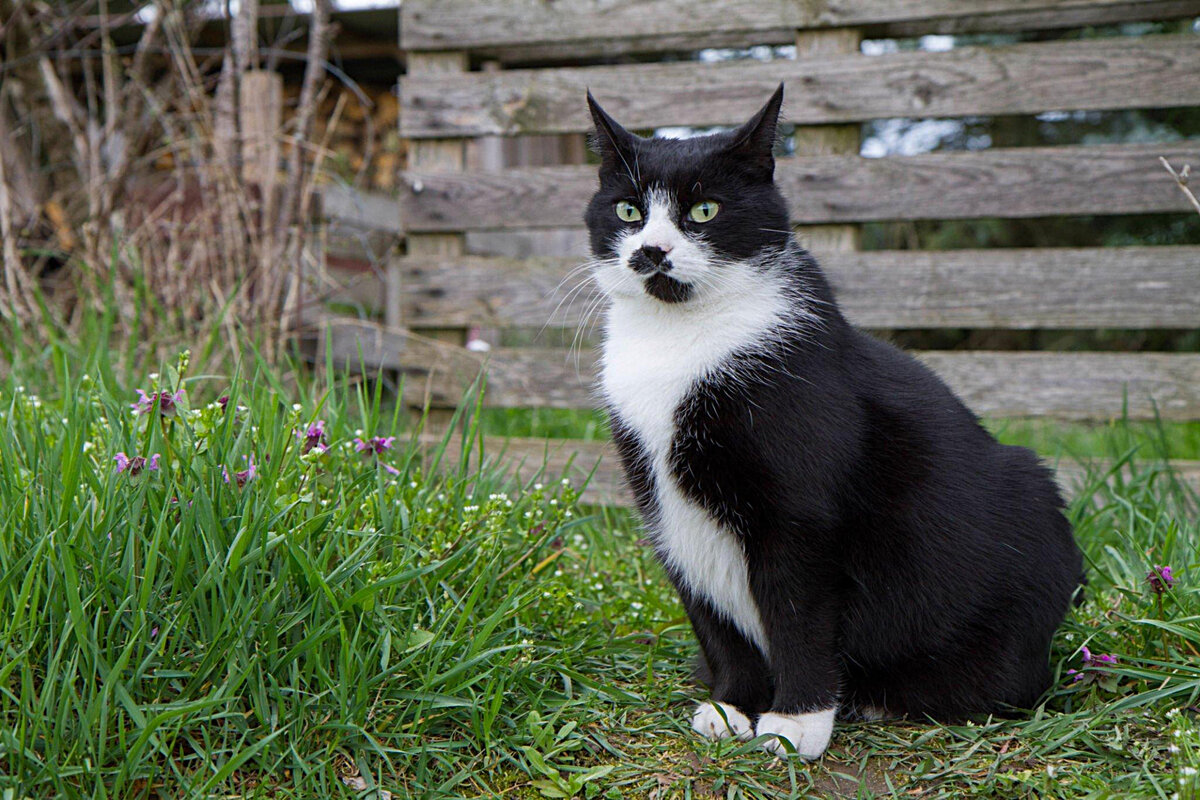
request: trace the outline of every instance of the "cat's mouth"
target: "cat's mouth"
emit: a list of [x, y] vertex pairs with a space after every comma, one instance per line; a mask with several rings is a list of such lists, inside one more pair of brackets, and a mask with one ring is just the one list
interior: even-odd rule
[[644, 284], [646, 293], [658, 300], [667, 303], [679, 303], [687, 301], [692, 297], [693, 287], [689, 284], [677, 280], [662, 272], [657, 272], [645, 280]]

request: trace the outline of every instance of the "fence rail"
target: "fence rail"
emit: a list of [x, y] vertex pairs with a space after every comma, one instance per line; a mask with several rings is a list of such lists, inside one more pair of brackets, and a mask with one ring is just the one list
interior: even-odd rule
[[[1195, 326], [1200, 315], [1200, 247], [1140, 247], [1128, 248], [972, 250], [935, 252], [893, 251], [827, 253], [821, 264], [835, 289], [840, 304], [852, 323], [869, 328], [1185, 328]], [[576, 327], [580, 322], [594, 295], [578, 285], [587, 278], [579, 270], [581, 259], [552, 258], [523, 259], [470, 257], [414, 257], [403, 261], [404, 318], [409, 327]]]
[[483, 0], [447, 0], [410, 2], [402, 6], [401, 47], [410, 51], [465, 50], [506, 58], [565, 56], [577, 59], [640, 52], [673, 52], [710, 47], [739, 47], [757, 44], [791, 43], [796, 30], [858, 27], [871, 36], [909, 36], [924, 33], [970, 33], [1078, 27], [1139, 20], [1162, 20], [1197, 15], [1196, 2], [1130, 2], [1126, 0], [971, 0], [849, 0], [802, 2], [783, 0], [723, 0], [720, 4], [689, 0], [554, 0], [508, 0], [502, 3]]
[[589, 87], [621, 123], [634, 129], [684, 125], [701, 126], [739, 124], [749, 116], [747, 98], [767, 97], [781, 81], [789, 87], [781, 121], [802, 124], [826, 124], [895, 117], [952, 117], [1078, 110], [1191, 106], [1200, 103], [1200, 36], [1175, 35], [1023, 44], [1001, 47], [967, 47], [944, 52], [904, 52], [875, 56], [856, 54], [795, 60], [669, 63], [474, 72], [408, 78], [401, 82], [406, 112], [402, 118], [402, 134], [410, 138], [586, 132], [592, 123], [581, 99]]
[[[802, 224], [924, 219], [1009, 218], [1086, 214], [1124, 214], [1190, 211], [1188, 200], [1168, 182], [1158, 177], [1160, 155], [1177, 162], [1200, 162], [1200, 141], [1168, 144], [1009, 148], [873, 159], [856, 156], [820, 156], [778, 159], [775, 177], [789, 204], [793, 223]], [[578, 225], [597, 182], [594, 166], [571, 166], [464, 173], [410, 173], [401, 194], [401, 221], [409, 232], [534, 228]]]

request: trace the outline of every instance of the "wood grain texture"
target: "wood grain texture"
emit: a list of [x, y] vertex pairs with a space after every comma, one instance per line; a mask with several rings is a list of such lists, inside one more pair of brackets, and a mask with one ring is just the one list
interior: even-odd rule
[[[1127, 414], [1132, 419], [1200, 419], [1200, 355], [1149, 353], [957, 352], [930, 351], [914, 354], [944, 379], [977, 415], [1007, 417], [1045, 416], [1077, 420], [1108, 420]], [[368, 366], [398, 369], [419, 378], [421, 395], [434, 407], [452, 407], [485, 367], [487, 388], [484, 404], [490, 407], [596, 408], [594, 351], [570, 352], [561, 348], [498, 349], [483, 357], [462, 348], [360, 323], [344, 323], [329, 330], [334, 357], [352, 368], [360, 356]]]
[[[415, 169], [444, 173], [460, 173], [466, 168], [466, 140], [459, 138], [413, 141], [409, 143], [409, 163]], [[468, 53], [456, 50], [448, 52], [415, 53], [409, 56], [408, 73], [417, 82], [436, 80], [439, 76], [452, 77], [466, 72], [469, 65]], [[456, 256], [465, 252], [465, 237], [461, 233], [421, 234], [415, 235], [409, 234], [407, 241], [407, 252], [414, 255]], [[398, 327], [404, 323], [402, 307], [404, 295], [401, 269], [393, 268], [387, 272], [387, 302], [385, 317], [388, 326]], [[429, 333], [433, 337], [459, 344], [465, 344], [465, 331], [443, 330]]]
[[[608, 442], [559, 439], [484, 437], [482, 441], [483, 463], [496, 465], [518, 480], [527, 481], [537, 478], [553, 481], [566, 477], [577, 487], [583, 486], [582, 503], [627, 507], [633, 504], [614, 449]], [[1087, 464], [1064, 461], [1056, 463], [1046, 460], [1054, 469], [1057, 482], [1066, 495], [1074, 496], [1084, 487], [1089, 471]], [[1196, 491], [1200, 491], [1200, 462], [1194, 461], [1169, 461], [1169, 468], [1178, 480]], [[453, 462], [461, 453], [461, 441], [454, 436], [446, 449], [446, 454]], [[427, 435], [422, 438], [423, 446], [431, 449], [441, 444], [441, 436]], [[1092, 474], [1097, 475], [1109, 469], [1104, 461], [1097, 461], [1092, 467]], [[476, 454], [471, 462], [477, 466], [480, 462]]]
[[323, 214], [335, 222], [342, 222], [353, 228], [386, 231], [396, 234], [401, 234], [399, 214], [395, 198], [389, 195], [375, 192], [364, 192], [339, 184], [329, 184], [320, 189]]
[[[1064, 29], [1142, 21], [1164, 21], [1197, 16], [1200, 0], [1138, 0], [1115, 5], [1054, 8], [966, 16], [910, 19], [857, 25], [867, 38], [903, 38], [934, 34], [962, 35], [978, 33], [1001, 33]], [[797, 29], [783, 27], [757, 30], [714, 29], [648, 36], [632, 35], [617, 39], [595, 38], [580, 42], [571, 41], [534, 43], [514, 42], [473, 47], [472, 52], [478, 56], [516, 65], [556, 63], [577, 63], [583, 60], [600, 58], [611, 61], [629, 55], [677, 55], [687, 58], [706, 48], [746, 48], [763, 45], [786, 45], [792, 43]]]
[[[915, 156], [869, 159], [856, 156], [818, 156], [777, 160], [776, 180], [790, 205], [793, 222], [807, 224], [891, 220], [1054, 216], [1072, 214], [1115, 214], [1189, 211], [1189, 202], [1160, 167], [1159, 155], [1175, 162], [1200, 163], [1200, 141], [1156, 144], [996, 149], [974, 152], [941, 152]], [[402, 219], [410, 232], [577, 226], [597, 182], [595, 166], [506, 170], [500, 173], [435, 174], [409, 173], [401, 194]]]
[[710, 46], [734, 46], [765, 43], [765, 37], [785, 31], [787, 43], [796, 29], [860, 26], [873, 35], [896, 35], [888, 26], [900, 26], [907, 35], [923, 32], [966, 32], [1023, 29], [1035, 27], [1070, 27], [1138, 19], [1161, 19], [1198, 14], [1195, 2], [1130, 2], [1126, 0], [919, 0], [725, 0], [719, 3], [688, 0], [506, 0], [502, 3], [483, 0], [407, 0], [401, 10], [401, 43], [404, 51], [466, 49], [491, 55], [518, 56], [521, 51], [551, 45], [567, 45], [556, 51], [576, 58], [617, 53], [675, 51]]
[[903, 52], [879, 56], [819, 54], [794, 60], [662, 63], [413, 76], [402, 78], [402, 134], [410, 138], [584, 132], [592, 128], [583, 98], [589, 87], [610, 114], [631, 130], [676, 125], [731, 125], [745, 121], [781, 81], [788, 86], [782, 121], [800, 124], [824, 124], [893, 117], [957, 117], [971, 115], [1035, 113], [1050, 110], [1089, 110], [1196, 105], [1200, 100], [1200, 36], [1183, 35], [1045, 42], [991, 47], [966, 47], [944, 52]]
[[[849, 320], [867, 328], [1186, 328], [1200, 326], [1200, 246], [1144, 248], [962, 250], [941, 252], [891, 251], [827, 253], [820, 261]], [[404, 316], [412, 327], [481, 326], [527, 326], [576, 327], [596, 296], [580, 259], [428, 258], [408, 257], [400, 260], [406, 290]]]

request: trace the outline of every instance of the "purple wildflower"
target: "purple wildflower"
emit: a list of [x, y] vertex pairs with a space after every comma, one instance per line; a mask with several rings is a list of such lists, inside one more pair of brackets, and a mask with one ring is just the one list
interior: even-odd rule
[[230, 399], [228, 395], [223, 395], [216, 401], [220, 407], [223, 413], [227, 411], [228, 404]]
[[381, 454], [392, 447], [395, 437], [380, 437], [376, 436], [365, 440], [358, 438], [354, 439], [356, 451], [369, 455], [373, 454], [377, 455]]
[[138, 388], [137, 393], [140, 399], [135, 403], [130, 405], [135, 414], [141, 415], [149, 413], [157, 404], [160, 414], [164, 417], [173, 417], [176, 413], [176, 405], [183, 400], [183, 391], [179, 390], [173, 394], [167, 391], [155, 392], [148, 395]]
[[[257, 474], [257, 470], [253, 455], [244, 457], [248, 464], [247, 469], [235, 473], [234, 478], [238, 487], [243, 488], [247, 483], [255, 478]], [[223, 467], [222, 470], [225, 483], [230, 483], [230, 477], [227, 469]]]
[[301, 453], [306, 454], [314, 450], [319, 453], [324, 453], [328, 448], [325, 442], [325, 434], [324, 421], [319, 420], [309, 425], [306, 430], [296, 430], [295, 434], [298, 439], [304, 440]]
[[1147, 580], [1155, 593], [1160, 595], [1167, 589], [1173, 587], [1175, 580], [1173, 576], [1173, 571], [1171, 566], [1155, 565], [1151, 571], [1147, 576]]
[[139, 477], [143, 471], [153, 472], [159, 470], [159, 454], [154, 454], [148, 459], [142, 456], [128, 457], [124, 452], [120, 452], [115, 455], [114, 460], [117, 467], [116, 471], [118, 474], [127, 472], [131, 478]]
[[1088, 680], [1089, 682], [1098, 675], [1105, 675], [1102, 667], [1115, 665], [1119, 662], [1116, 656], [1109, 654], [1093, 654], [1085, 644], [1080, 650], [1083, 660], [1080, 670], [1069, 669], [1066, 674], [1073, 676], [1073, 682]]
[[159, 632], [159, 626], [153, 626], [150, 632], [150, 639], [156, 638]]

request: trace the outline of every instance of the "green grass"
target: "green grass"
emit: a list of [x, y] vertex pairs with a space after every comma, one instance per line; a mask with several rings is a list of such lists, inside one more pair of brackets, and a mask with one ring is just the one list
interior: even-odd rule
[[[1054, 643], [1055, 688], [1031, 717], [946, 727], [924, 721], [840, 726], [828, 755], [817, 764], [781, 763], [751, 745], [699, 741], [686, 730], [691, 703], [704, 695], [687, 680], [695, 645], [677, 601], [627, 513], [578, 507], [575, 490], [548, 475], [515, 485], [475, 460], [439, 465], [399, 441], [376, 460], [353, 450], [355, 436], [388, 435], [403, 426], [378, 392], [358, 383], [300, 380], [293, 391], [263, 367], [241, 376], [189, 375], [185, 363], [162, 369], [157, 388], [186, 391], [175, 417], [132, 414], [135, 397], [99, 348], [90, 354], [54, 349], [0, 383], [0, 797], [380, 797], [376, 787], [404, 797], [661, 797], [911, 796], [1196, 797], [1200, 786], [1186, 773], [1200, 758], [1200, 605], [1195, 498], [1167, 482], [1145, 447], [1115, 484], [1097, 475], [1070, 511], [1090, 564], [1089, 600], [1070, 616]], [[1153, 433], [1118, 426], [1085, 432], [1091, 448], [1122, 452]], [[1066, 675], [1083, 647], [1119, 656], [1116, 666], [1075, 683]], [[115, 454], [161, 454], [161, 470], [135, 477], [114, 471]], [[295, 430], [325, 419], [330, 452], [303, 454]], [[1022, 424], [1004, 428], [1005, 437], [1065, 441], [1062, 431]], [[1172, 565], [1177, 584], [1159, 597], [1145, 579], [1151, 567]], [[251, 455], [258, 473], [241, 487], [232, 479]], [[514, 430], [548, 421], [508, 416]], [[566, 418], [565, 435], [588, 435]], [[228, 394], [227, 411], [209, 401]]]

